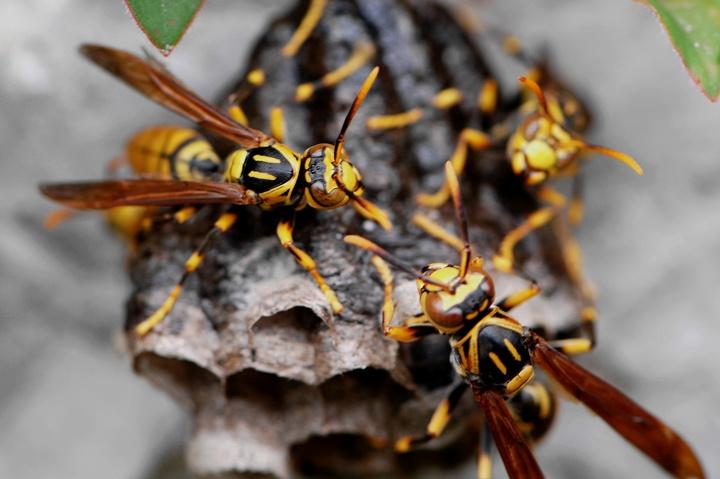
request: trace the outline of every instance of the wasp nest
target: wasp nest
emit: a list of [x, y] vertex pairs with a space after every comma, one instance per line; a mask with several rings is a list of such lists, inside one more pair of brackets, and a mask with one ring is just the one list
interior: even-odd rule
[[[456, 431], [427, 451], [397, 458], [386, 445], [396, 436], [421, 432], [436, 403], [453, 379], [446, 339], [431, 337], [405, 348], [383, 337], [377, 324], [382, 292], [367, 256], [342, 243], [343, 234], [356, 233], [368, 235], [417, 267], [432, 261], [456, 261], [457, 253], [409, 225], [417, 192], [437, 189], [443, 178], [443, 163], [450, 157], [459, 131], [471, 121], [472, 100], [446, 111], [429, 110], [421, 122], [404, 129], [373, 133], [364, 126], [369, 115], [401, 112], [430, 102], [435, 92], [454, 84], [471, 100], [491, 70], [475, 42], [443, 8], [431, 3], [388, 0], [336, 0], [329, 3], [323, 19], [295, 58], [283, 58], [279, 53], [308, 6], [306, 1], [272, 24], [255, 48], [247, 68], [263, 67], [267, 73], [267, 84], [251, 94], [243, 104], [252, 126], [267, 131], [270, 107], [283, 105], [288, 132], [286, 143], [299, 151], [319, 142], [333, 142], [351, 103], [369, 68], [362, 69], [335, 88], [319, 91], [303, 105], [291, 99], [298, 83], [314, 80], [343, 63], [359, 42], [372, 43], [381, 73], [349, 131], [345, 149], [364, 177], [368, 197], [390, 211], [395, 228], [391, 233], [379, 231], [348, 207], [328, 212], [300, 211], [294, 234], [298, 244], [311, 255], [346, 309], [336, 317], [310, 276], [296, 264], [273, 235], [278, 214], [261, 212], [252, 207], [238, 208], [239, 219], [233, 229], [219, 239], [185, 289], [173, 312], [154, 332], [140, 339], [128, 333], [130, 350], [136, 370], [186, 406], [195, 421], [187, 452], [189, 467], [198, 476], [237, 477], [244, 474], [286, 477], [300, 473], [358, 475], [406, 472], [429, 461], [440, 467], [469, 456], [473, 450], [473, 407], [458, 412]], [[462, 183], [476, 252], [491, 255], [501, 236], [539, 206], [537, 201], [511, 172], [501, 148], [472, 155]], [[184, 261], [209, 229], [218, 212], [208, 206], [187, 224], [158, 223], [142, 237], [129, 265], [135, 290], [128, 307], [127, 331], [160, 304], [182, 272]], [[570, 281], [558, 251], [558, 237], [548, 228], [522, 242], [517, 254], [523, 266], [549, 292], [518, 311], [518, 317], [528, 323], [556, 329], [579, 316], [577, 286]], [[398, 301], [407, 309], [417, 309], [417, 295], [410, 277], [396, 276]], [[453, 231], [452, 210], [440, 209], [434, 217]], [[500, 279], [500, 291], [517, 287], [521, 279], [508, 277]]]

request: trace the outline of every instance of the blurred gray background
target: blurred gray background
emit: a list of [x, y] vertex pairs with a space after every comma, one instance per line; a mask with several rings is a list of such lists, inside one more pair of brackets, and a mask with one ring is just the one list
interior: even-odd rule
[[[89, 40], [135, 50], [146, 43], [119, 0], [5, 0], [0, 3], [0, 195], [0, 257], [0, 478], [183, 478], [182, 443], [188, 427], [181, 411], [169, 399], [135, 376], [112, 340], [122, 324], [127, 285], [123, 269], [123, 252], [96, 217], [83, 218], [49, 234], [41, 229], [42, 218], [53, 208], [36, 193], [37, 181], [99, 177], [105, 161], [121, 151], [125, 138], [139, 127], [172, 117], [82, 61], [74, 51], [79, 43]], [[591, 100], [597, 121], [589, 139], [633, 153], [646, 169], [646, 176], [639, 179], [614, 162], [601, 160], [588, 164], [586, 186], [587, 212], [580, 236], [586, 259], [586, 271], [599, 290], [599, 348], [582, 362], [678, 429], [697, 450], [712, 478], [720, 471], [720, 370], [717, 366], [717, 323], [720, 319], [720, 154], [720, 105], [710, 103], [691, 82], [665, 34], [648, 9], [630, 0], [588, 0], [581, 2], [504, 0], [473, 4], [483, 17], [518, 35], [530, 46], [550, 45], [556, 67]], [[175, 73], [205, 96], [212, 97], [240, 70], [248, 50], [268, 19], [290, 1], [210, 1], [168, 63]], [[556, 429], [537, 451], [546, 476], [567, 478], [664, 477], [660, 471], [582, 407], [564, 402]], [[458, 465], [458, 476], [473, 477], [473, 465]]]

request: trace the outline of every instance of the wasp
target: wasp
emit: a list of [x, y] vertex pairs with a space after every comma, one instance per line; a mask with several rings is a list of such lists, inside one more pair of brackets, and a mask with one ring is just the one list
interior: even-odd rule
[[[505, 401], [514, 397], [530, 385], [538, 366], [572, 396], [587, 406], [627, 440], [668, 472], [678, 477], [705, 477], [699, 461], [689, 445], [675, 432], [617, 389], [571, 360], [566, 354], [587, 351], [592, 344], [588, 338], [569, 338], [549, 341], [521, 324], [510, 315], [511, 310], [539, 293], [536, 283], [497, 301], [493, 280], [484, 268], [482, 256], [473, 257], [469, 241], [466, 215], [462, 204], [458, 180], [453, 165], [448, 161], [445, 171], [463, 244], [459, 264], [433, 263], [416, 272], [378, 245], [360, 236], [350, 235], [345, 237], [346, 242], [373, 253], [372, 262], [380, 274], [384, 287], [384, 299], [381, 315], [382, 331], [388, 338], [407, 343], [429, 334], [447, 334], [451, 348], [451, 363], [462, 380], [437, 407], [423, 436], [400, 438], [395, 445], [396, 450], [404, 451], [437, 437], [444, 430], [461, 395], [469, 388], [483, 412], [490, 435], [484, 442], [493, 440], [511, 478], [542, 478], [543, 474]], [[421, 313], [404, 319], [402, 325], [394, 326], [393, 280], [388, 263], [416, 278]], [[491, 470], [490, 459], [486, 449], [480, 456], [480, 477], [488, 477]]]
[[[212, 106], [186, 87], [156, 61], [142, 59], [128, 52], [98, 45], [85, 45], [80, 48], [83, 55], [145, 96], [168, 109], [192, 121], [203, 129], [238, 145], [226, 158], [222, 179], [218, 181], [178, 180], [149, 178], [68, 183], [40, 184], [40, 191], [49, 198], [69, 207], [79, 209], [106, 209], [122, 206], [178, 206], [211, 204], [234, 205], [255, 205], [265, 210], [282, 209], [289, 211], [277, 226], [277, 235], [281, 243], [314, 278], [334, 311], [338, 314], [344, 308], [317, 269], [313, 258], [293, 242], [294, 212], [307, 207], [318, 210], [331, 210], [351, 203], [359, 213], [386, 229], [392, 228], [387, 213], [363, 197], [362, 175], [350, 161], [343, 147], [346, 133], [352, 120], [378, 75], [379, 67], [372, 69], [355, 97], [334, 144], [321, 143], [298, 152], [263, 132], [237, 122], [220, 109]], [[184, 273], [165, 301], [154, 313], [134, 328], [138, 335], [147, 334], [170, 313], [188, 276], [197, 269], [214, 238], [231, 228], [238, 216], [230, 210], [220, 216], [199, 247], [186, 261]]]

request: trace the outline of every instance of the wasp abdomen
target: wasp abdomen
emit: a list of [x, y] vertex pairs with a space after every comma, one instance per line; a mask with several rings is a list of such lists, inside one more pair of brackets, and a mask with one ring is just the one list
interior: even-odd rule
[[183, 127], [163, 125], [143, 129], [131, 138], [127, 143], [126, 152], [128, 160], [134, 172], [138, 174], [154, 175], [182, 180], [206, 180], [221, 171], [222, 162], [210, 143], [195, 130]]

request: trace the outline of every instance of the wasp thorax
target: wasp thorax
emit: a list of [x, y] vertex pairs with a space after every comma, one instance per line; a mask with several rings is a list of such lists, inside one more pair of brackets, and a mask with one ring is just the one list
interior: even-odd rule
[[464, 377], [471, 382], [475, 382], [481, 387], [500, 391], [507, 397], [511, 397], [530, 381], [535, 376], [529, 351], [524, 341], [525, 337], [523, 327], [516, 323], [499, 317], [493, 317], [482, 321], [463, 344], [453, 349], [454, 362]]
[[305, 192], [305, 199], [312, 208], [319, 209], [333, 209], [342, 206], [348, 202], [353, 195], [361, 196], [362, 192], [361, 176], [357, 169], [350, 163], [343, 150], [340, 154], [340, 159], [336, 166], [334, 162], [334, 146], [330, 144], [320, 144], [307, 149], [303, 156], [304, 160], [305, 182], [307, 186]]
[[422, 271], [435, 281], [452, 286], [450, 290], [418, 280], [418, 288], [422, 309], [436, 328], [443, 334], [451, 334], [459, 330], [466, 324], [490, 309], [495, 297], [494, 285], [490, 277], [481, 272], [470, 272], [460, 282], [459, 277], [460, 272], [458, 266], [445, 264], [431, 264]]

